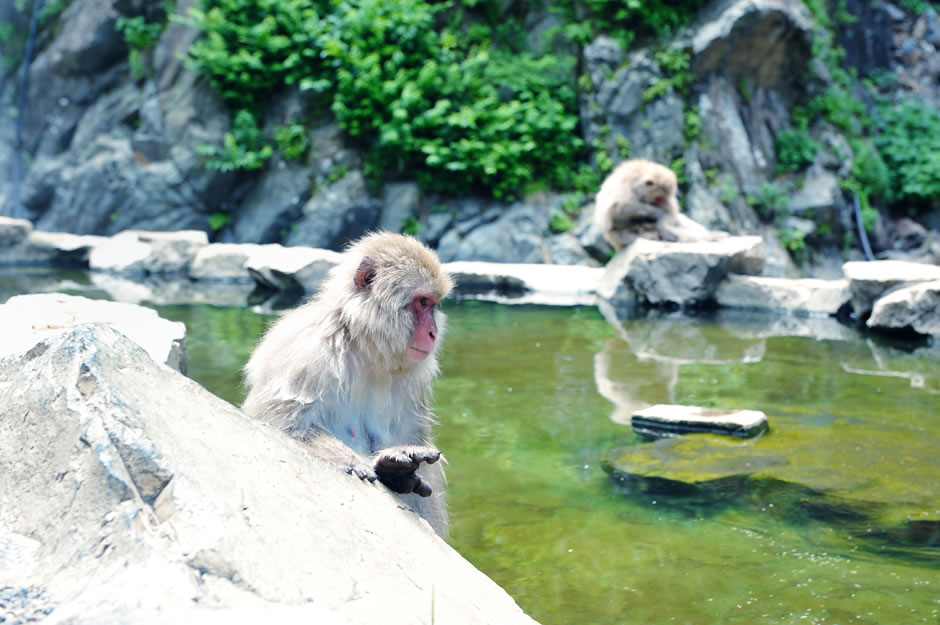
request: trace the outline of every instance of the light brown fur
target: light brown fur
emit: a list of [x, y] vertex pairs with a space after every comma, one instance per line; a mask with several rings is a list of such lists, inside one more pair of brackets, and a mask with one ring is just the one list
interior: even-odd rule
[[603, 182], [595, 200], [595, 224], [609, 243], [618, 251], [628, 246], [638, 237], [671, 241], [694, 241], [718, 238], [724, 234], [713, 233], [687, 217], [681, 214], [677, 197], [678, 182], [674, 172], [664, 165], [643, 159], [632, 159], [620, 163]]
[[[280, 318], [265, 334], [245, 367], [245, 381], [250, 390], [243, 407], [246, 413], [281, 429], [308, 445], [315, 453], [336, 462], [362, 478], [377, 479], [371, 469], [383, 450], [403, 446], [434, 447], [431, 430], [435, 420], [429, 404], [432, 381], [438, 373], [437, 348], [445, 329], [445, 317], [438, 309], [433, 311], [438, 336], [434, 350], [422, 361], [411, 360], [407, 352], [416, 321], [409, 306], [415, 293], [429, 293], [442, 300], [454, 286], [449, 276], [442, 270], [435, 253], [411, 237], [389, 233], [375, 233], [348, 247], [315, 298]], [[400, 495], [444, 537], [447, 533], [447, 515], [443, 497], [444, 477], [441, 463], [429, 464], [420, 460], [417, 474], [432, 490], [431, 496]], [[377, 269], [367, 290], [354, 288], [358, 268], [367, 256]]]

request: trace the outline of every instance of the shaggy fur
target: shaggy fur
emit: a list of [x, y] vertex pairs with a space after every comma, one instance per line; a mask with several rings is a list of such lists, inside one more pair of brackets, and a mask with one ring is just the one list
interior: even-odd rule
[[[310, 446], [316, 453], [352, 469], [370, 464], [368, 458], [381, 449], [402, 445], [434, 446], [431, 431], [435, 419], [429, 405], [432, 381], [438, 373], [437, 350], [445, 330], [445, 316], [438, 310], [433, 311], [438, 331], [434, 350], [422, 362], [409, 359], [408, 351], [416, 320], [410, 304], [416, 294], [431, 294], [441, 300], [452, 290], [452, 280], [441, 268], [435, 253], [413, 238], [391, 233], [372, 233], [350, 246], [313, 299], [280, 318], [266, 333], [245, 367], [245, 382], [250, 390], [243, 407], [246, 413], [279, 428]], [[430, 465], [422, 463], [417, 473], [434, 491], [427, 499], [414, 494], [400, 495], [442, 535], [447, 533], [447, 517], [443, 497], [444, 477], [440, 462]], [[367, 256], [376, 270], [368, 289], [355, 287], [356, 272]]]

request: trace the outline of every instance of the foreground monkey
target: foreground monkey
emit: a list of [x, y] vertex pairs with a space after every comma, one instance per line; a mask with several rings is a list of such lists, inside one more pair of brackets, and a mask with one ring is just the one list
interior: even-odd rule
[[620, 163], [608, 176], [602, 184], [595, 201], [595, 223], [607, 241], [618, 251], [628, 246], [638, 237], [671, 241], [692, 241], [711, 240], [724, 237], [726, 233], [711, 231], [680, 213], [677, 195], [678, 182], [675, 173], [666, 166], [643, 159], [632, 159]]
[[333, 461], [361, 479], [378, 480], [402, 496], [442, 537], [447, 535], [447, 516], [443, 496], [444, 476], [430, 430], [435, 419], [428, 404], [432, 381], [438, 372], [436, 349], [446, 321], [436, 304], [452, 290], [452, 280], [441, 268], [435, 253], [411, 237], [389, 233], [367, 235], [347, 249], [314, 299], [285, 315], [266, 332], [245, 367], [245, 381], [250, 390], [243, 406], [246, 413], [284, 430], [310, 447], [316, 454]]

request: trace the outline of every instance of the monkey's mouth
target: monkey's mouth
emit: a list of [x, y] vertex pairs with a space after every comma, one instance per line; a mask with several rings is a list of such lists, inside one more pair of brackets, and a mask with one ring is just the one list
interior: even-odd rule
[[657, 195], [654, 200], [655, 205], [662, 207], [665, 201], [665, 196], [661, 195]]
[[424, 360], [428, 356], [430, 352], [419, 348], [412, 345], [409, 348], [409, 356], [414, 360], [419, 361]]

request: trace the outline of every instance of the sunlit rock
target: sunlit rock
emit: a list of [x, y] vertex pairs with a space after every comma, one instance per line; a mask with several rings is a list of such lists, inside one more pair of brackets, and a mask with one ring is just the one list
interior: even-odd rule
[[55, 623], [174, 623], [247, 622], [373, 624], [378, 619], [388, 623], [477, 625], [533, 623], [507, 594], [436, 535], [427, 524], [384, 487], [349, 476], [335, 466], [313, 456], [302, 444], [254, 420], [173, 370], [155, 364], [145, 352], [115, 330], [104, 326], [83, 326], [49, 339], [20, 357], [0, 360], [0, 477], [0, 568], [11, 582], [49, 601]]
[[213, 243], [202, 248], [198, 251], [189, 268], [189, 277], [196, 280], [217, 281], [252, 281], [252, 277], [246, 267], [246, 263], [252, 255], [258, 251], [261, 245], [248, 243], [239, 244], [229, 243]]
[[326, 249], [303, 247], [287, 247], [277, 244], [258, 246], [245, 262], [245, 268], [258, 284], [268, 288], [279, 290], [296, 290], [310, 293], [315, 292], [331, 268], [339, 263], [340, 253]]
[[825, 315], [835, 315], [850, 299], [847, 280], [793, 279], [735, 275], [729, 275], [718, 287], [715, 294], [715, 301], [722, 307], [795, 313]]
[[66, 233], [36, 231], [28, 220], [0, 217], [0, 265], [23, 266], [83, 266], [87, 264], [90, 253], [93, 248], [105, 242], [108, 238], [91, 235], [78, 235]]
[[89, 255], [89, 268], [93, 270], [138, 275], [186, 273], [200, 248], [209, 244], [206, 232], [194, 230], [184, 230], [172, 232], [124, 231], [106, 240], [94, 248]]
[[186, 326], [182, 323], [163, 319], [152, 309], [127, 303], [113, 302], [57, 293], [21, 295], [10, 298], [6, 304], [0, 305], [0, 357], [26, 352], [40, 342], [71, 331], [85, 324], [102, 324], [115, 329], [139, 345], [156, 361], [185, 373], [187, 365]]
[[892, 260], [866, 262], [862, 261], [848, 262], [842, 265], [843, 272], [848, 280], [855, 314], [863, 320], [872, 312], [873, 303], [890, 289], [900, 286], [908, 286], [916, 283], [940, 280], [940, 266], [911, 262]]
[[106, 272], [90, 272], [89, 276], [92, 284], [116, 301], [137, 304], [145, 303], [155, 305], [182, 305], [205, 304], [216, 306], [234, 306], [243, 307], [251, 304], [250, 297], [256, 288], [256, 282], [216, 282], [207, 286], [205, 282], [193, 281], [184, 276], [174, 275], [160, 275], [128, 277], [123, 275]]
[[741, 438], [751, 438], [768, 431], [768, 420], [763, 412], [756, 410], [713, 409], [694, 406], [658, 404], [633, 413], [631, 423], [633, 430], [644, 437], [659, 438], [673, 437], [690, 433], [703, 433], [725, 434]]
[[898, 289], [884, 295], [875, 301], [871, 315], [866, 324], [872, 328], [901, 330], [909, 328], [921, 334], [940, 335], [940, 280], [920, 283]]
[[471, 295], [480, 299], [487, 299], [504, 303], [531, 303], [553, 305], [590, 305], [596, 302], [597, 284], [605, 269], [578, 265], [561, 265], [494, 263], [475, 261], [456, 261], [443, 264], [443, 268], [452, 276], [456, 284], [456, 295]]
[[638, 239], [629, 247], [619, 252], [607, 265], [598, 288], [599, 297], [615, 306], [646, 303], [656, 306], [696, 307], [713, 302], [716, 289], [729, 273], [759, 274], [763, 267], [764, 247], [760, 236], [746, 236], [691, 243], [675, 243]]

